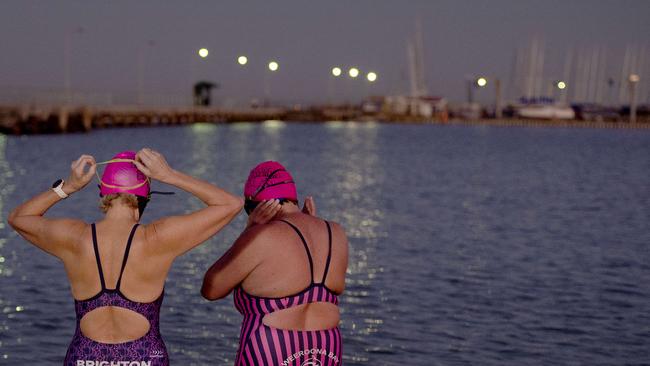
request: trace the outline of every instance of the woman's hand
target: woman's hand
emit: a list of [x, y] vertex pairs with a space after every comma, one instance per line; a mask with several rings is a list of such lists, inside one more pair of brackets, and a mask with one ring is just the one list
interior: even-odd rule
[[173, 170], [166, 161], [163, 155], [158, 152], [148, 148], [144, 148], [137, 152], [135, 161], [134, 162], [138, 169], [148, 177], [166, 183], [173, 173]]
[[71, 172], [69, 177], [65, 182], [63, 189], [68, 194], [78, 191], [85, 187], [92, 179], [96, 171], [96, 163], [94, 157], [87, 155], [82, 155], [71, 164]]
[[265, 200], [259, 203], [255, 209], [251, 213], [248, 218], [247, 224], [246, 228], [256, 225], [261, 224], [265, 224], [272, 220], [275, 216], [281, 209], [281, 205], [277, 199], [271, 200]]
[[312, 196], [307, 196], [305, 199], [302, 211], [304, 213], [312, 216], [316, 216], [316, 207]]

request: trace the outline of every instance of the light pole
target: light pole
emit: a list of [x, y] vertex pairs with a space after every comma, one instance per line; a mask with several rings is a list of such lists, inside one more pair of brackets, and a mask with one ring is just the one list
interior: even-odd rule
[[560, 80], [553, 83], [556, 85], [554, 85], [557, 90], [559, 90], [560, 97], [560, 101], [563, 103], [567, 102], [566, 101], [566, 96], [567, 82], [563, 81], [564, 80]]
[[[195, 82], [195, 74], [196, 70], [195, 60], [195, 56], [190, 57], [190, 74], [189, 76], [190, 86], [193, 87]], [[202, 61], [203, 60], [207, 58], [209, 54], [209, 50], [206, 48], [200, 48], [200, 49], [196, 51], [196, 53]]]
[[366, 74], [367, 85], [366, 83], [366, 98], [370, 98], [372, 96], [371, 89], [372, 86], [376, 81], [378, 77], [376, 72], [371, 71]]
[[[146, 48], [141, 46], [138, 50], [138, 66], [137, 81], [138, 85], [137, 86], [138, 90], [137, 97], [137, 101], [139, 105], [143, 105], [144, 87], [144, 78], [146, 58]], [[150, 40], [146, 42], [146, 46], [150, 48], [155, 47], [155, 41]]]
[[74, 29], [67, 32], [65, 36], [64, 49], [64, 87], [66, 102], [70, 102], [71, 84], [71, 74], [72, 52], [72, 39], [73, 35], [77, 34], [82, 35], [86, 30], [82, 27], [78, 27]]
[[336, 88], [334, 84], [336, 79], [340, 78], [342, 74], [342, 70], [340, 66], [336, 66], [331, 69], [331, 77], [328, 78], [327, 91], [328, 97], [328, 101], [331, 105], [334, 101], [334, 99], [333, 95], [336, 94]]
[[629, 123], [636, 123], [636, 111], [637, 107], [636, 94], [637, 85], [640, 80], [639, 75], [635, 74], [630, 74], [628, 78], [630, 91], [630, 118]]
[[497, 119], [501, 119], [502, 117], [502, 99], [501, 82], [499, 78], [495, 78], [495, 118]]
[[472, 105], [474, 101], [473, 98], [473, 88], [478, 87], [482, 88], [486, 86], [487, 84], [487, 79], [484, 77], [471, 77], [467, 78], [467, 96], [468, 104]]
[[265, 86], [265, 106], [269, 106], [270, 102], [271, 86], [271, 80], [272, 74], [278, 71], [279, 67], [279, 65], [277, 61], [272, 60], [268, 63], [267, 67], [270, 72], [265, 74], [264, 82]]

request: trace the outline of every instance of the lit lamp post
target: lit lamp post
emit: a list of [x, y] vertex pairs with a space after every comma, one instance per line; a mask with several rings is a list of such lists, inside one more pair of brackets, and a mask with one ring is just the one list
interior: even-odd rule
[[351, 78], [357, 78], [359, 74], [359, 70], [357, 68], [353, 67], [349, 69], [348, 73]]
[[246, 65], [248, 61], [248, 59], [247, 57], [242, 55], [243, 56], [239, 56], [237, 60], [238, 64], [242, 66]]
[[635, 74], [630, 74], [628, 79], [629, 83], [630, 93], [630, 118], [629, 123], [636, 123], [636, 111], [637, 107], [636, 94], [636, 87], [640, 79], [639, 75]]
[[[189, 81], [191, 86], [193, 87], [195, 80], [196, 67], [195, 62], [195, 57], [191, 57], [190, 60], [189, 69], [190, 67], [189, 74]], [[207, 58], [209, 54], [209, 50], [206, 48], [200, 48], [197, 52], [198, 56], [202, 59], [206, 59]]]
[[468, 104], [472, 104], [473, 102], [473, 88], [477, 87], [482, 88], [486, 86], [487, 84], [487, 79], [484, 77], [480, 77], [476, 78], [468, 78], [467, 81], [467, 92]]
[[[144, 86], [145, 78], [144, 76], [145, 72], [146, 56], [146, 52], [145, 48], [141, 46], [138, 50], [138, 69], [137, 80], [138, 86], [137, 101], [140, 106], [144, 103]], [[149, 40], [146, 44], [149, 48], [153, 48], [156, 44], [154, 40]]]
[[566, 102], [566, 92], [567, 84], [565, 81], [561, 80], [560, 80], [555, 83], [556, 88], [559, 90], [560, 95], [560, 99], [563, 103]]
[[279, 65], [277, 61], [270, 61], [267, 66], [267, 67], [270, 72], [265, 74], [265, 79], [264, 77], [265, 85], [265, 104], [268, 105], [269, 103], [270, 96], [271, 92], [271, 81], [270, 79], [273, 73], [277, 72], [279, 68]]
[[366, 77], [367, 77], [367, 80], [371, 83], [375, 82], [377, 79], [377, 74], [374, 72], [369, 72]]
[[341, 67], [337, 66], [336, 66], [331, 69], [331, 73], [332, 77], [329, 77], [327, 81], [327, 88], [328, 102], [331, 103], [333, 102], [335, 91], [336, 88], [334, 84], [334, 79], [338, 78], [342, 75], [342, 71]]
[[80, 35], [84, 33], [85, 29], [82, 27], [78, 27], [66, 33], [65, 37], [64, 50], [64, 85], [66, 100], [66, 102], [69, 102], [71, 90], [71, 79], [72, 47], [72, 38], [74, 34]]

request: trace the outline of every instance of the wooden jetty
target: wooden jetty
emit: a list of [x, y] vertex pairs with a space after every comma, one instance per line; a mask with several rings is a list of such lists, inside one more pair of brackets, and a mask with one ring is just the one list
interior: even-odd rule
[[7, 134], [28, 134], [51, 133], [84, 132], [100, 128], [148, 126], [178, 125], [189, 124], [197, 122], [218, 123], [225, 123], [237, 121], [248, 121], [252, 122], [276, 119], [285, 119], [289, 114], [285, 108], [262, 108], [234, 109], [199, 107], [177, 108], [116, 107], [77, 107], [73, 108], [64, 106], [50, 107], [18, 106], [0, 106], [0, 132]]
[[268, 120], [298, 121], [303, 122], [346, 121], [372, 121], [394, 123], [487, 125], [492, 126], [555, 127], [617, 128], [650, 129], [650, 122], [647, 118], [636, 123], [622, 122], [599, 122], [575, 120], [484, 119], [464, 120], [441, 118], [424, 119], [420, 117], [411, 116], [378, 114], [364, 114], [357, 108], [348, 107], [342, 108], [286, 108], [274, 107], [229, 109], [225, 108], [199, 107], [157, 108], [133, 106], [81, 107], [53, 106], [49, 107], [23, 106], [0, 106], [0, 133], [9, 134], [30, 134], [86, 132], [96, 129], [119, 127], [136, 127], [192, 124], [198, 122], [209, 123], [260, 122]]

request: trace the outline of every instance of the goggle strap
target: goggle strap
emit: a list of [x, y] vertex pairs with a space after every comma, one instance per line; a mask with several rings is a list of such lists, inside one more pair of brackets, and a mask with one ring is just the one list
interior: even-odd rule
[[[102, 185], [109, 188], [118, 189], [130, 190], [139, 188], [148, 183], [150, 183], [149, 177], [146, 177], [146, 179], [140, 183], [132, 186], [121, 186], [113, 185], [103, 182], [100, 176], [98, 171], [96, 169], [96, 175], [100, 184], [100, 189]], [[122, 162], [127, 162], [132, 163], [136, 160], [130, 159], [124, 159], [118, 158], [116, 159], [112, 159], [104, 162], [96, 163], [96, 165], [103, 165], [111, 163]]]

